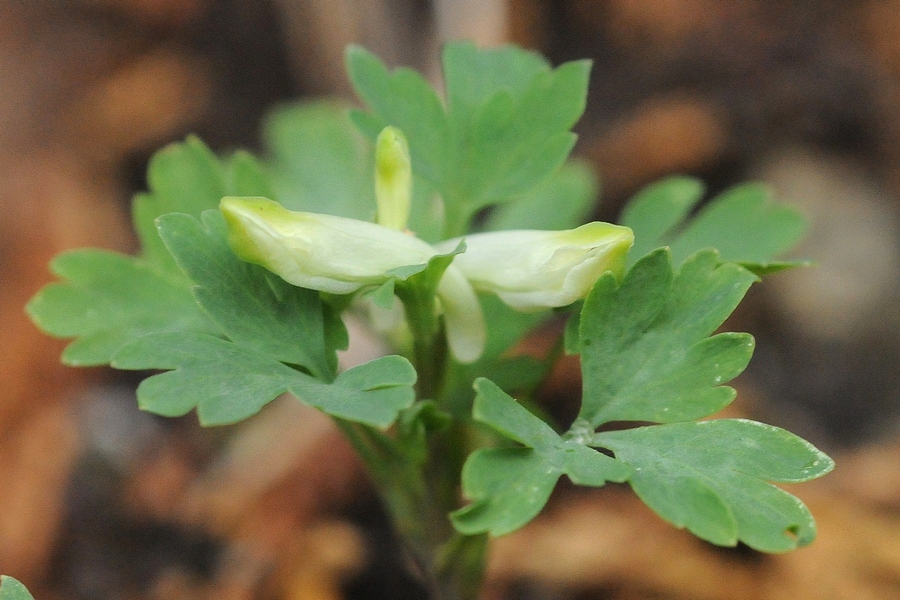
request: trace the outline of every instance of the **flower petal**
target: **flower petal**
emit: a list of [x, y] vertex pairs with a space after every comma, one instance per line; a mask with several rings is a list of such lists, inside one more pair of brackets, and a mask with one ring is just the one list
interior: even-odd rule
[[436, 252], [429, 244], [411, 235], [372, 223], [330, 215], [289, 211], [276, 202], [263, 198], [247, 198], [225, 197], [219, 206], [228, 224], [229, 242], [235, 252], [244, 260], [262, 265], [294, 285], [336, 294], [350, 293], [368, 285], [377, 285], [388, 280], [387, 270], [427, 262]]
[[455, 358], [462, 363], [471, 363], [478, 359], [484, 351], [486, 340], [486, 327], [480, 303], [471, 285], [455, 265], [451, 264], [445, 272], [438, 286], [437, 292], [443, 311], [448, 345]]
[[[496, 293], [504, 302], [519, 310], [536, 310], [567, 305], [584, 297], [598, 278], [606, 271], [622, 273], [625, 256], [633, 241], [633, 233], [629, 228], [600, 222], [593, 222], [572, 230], [562, 231], [523, 230], [490, 232], [465, 236], [467, 251], [456, 258], [454, 264], [472, 284], [476, 290]], [[458, 244], [459, 240], [449, 240], [438, 245], [439, 250]]]

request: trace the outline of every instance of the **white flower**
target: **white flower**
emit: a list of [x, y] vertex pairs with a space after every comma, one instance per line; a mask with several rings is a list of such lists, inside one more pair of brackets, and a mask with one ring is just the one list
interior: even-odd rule
[[[564, 306], [583, 298], [602, 274], [608, 270], [620, 275], [624, 268], [625, 257], [634, 240], [631, 228], [599, 222], [593, 222], [571, 230], [559, 231], [517, 230], [481, 233], [465, 236], [466, 251], [455, 258], [453, 263], [477, 290], [495, 293], [506, 303], [517, 310], [527, 311]], [[437, 246], [438, 250], [450, 250], [460, 243], [458, 239], [443, 242]]]
[[[439, 252], [429, 244], [409, 234], [373, 223], [330, 215], [289, 211], [276, 202], [263, 198], [225, 197], [219, 206], [228, 226], [229, 245], [242, 260], [262, 265], [293, 285], [335, 294], [349, 294], [366, 287], [381, 285], [389, 279], [388, 271], [400, 267], [425, 263]], [[445, 320], [448, 344], [453, 355], [461, 362], [473, 362], [484, 352], [485, 328], [481, 307], [472, 287], [452, 263], [438, 284], [437, 294]]]

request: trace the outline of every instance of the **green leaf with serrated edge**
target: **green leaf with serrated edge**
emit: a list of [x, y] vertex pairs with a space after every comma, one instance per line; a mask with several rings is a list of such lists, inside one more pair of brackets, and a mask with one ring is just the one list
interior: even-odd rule
[[776, 262], [775, 257], [792, 247], [802, 236], [806, 228], [806, 221], [798, 212], [788, 207], [774, 203], [766, 187], [756, 184], [746, 184], [734, 187], [715, 197], [696, 216], [688, 216], [704, 195], [704, 185], [698, 180], [686, 177], [672, 177], [650, 185], [636, 195], [623, 211], [622, 224], [631, 227], [635, 234], [635, 244], [629, 254], [629, 266], [651, 251], [662, 246], [669, 246], [676, 266], [697, 251], [706, 248], [714, 248], [718, 250], [723, 261], [740, 263], [760, 275], [775, 272], [804, 264], [800, 262]]
[[150, 267], [142, 260], [110, 251], [87, 249], [60, 254], [51, 263], [51, 270], [64, 281], [47, 285], [27, 304], [27, 312], [34, 322], [49, 334], [64, 338], [76, 338], [63, 352], [62, 361], [73, 366], [90, 366], [107, 364], [120, 346], [145, 334], [163, 331], [190, 331], [217, 334], [220, 330], [199, 308], [183, 279]]
[[336, 367], [335, 349], [326, 345], [323, 317], [323, 307], [317, 292], [291, 285], [262, 267], [241, 261], [229, 247], [224, 219], [219, 211], [206, 211], [202, 217], [202, 224], [189, 215], [174, 213], [158, 218], [158, 224], [161, 236], [180, 267], [194, 283], [193, 294], [199, 303], [232, 341], [283, 362], [305, 367], [315, 376], [327, 380], [333, 378]]
[[[448, 91], [448, 108], [446, 113], [437, 96], [421, 76], [407, 69], [391, 72], [374, 56], [356, 47], [347, 53], [348, 71], [357, 92], [373, 113], [354, 113], [353, 120], [364, 134], [373, 138], [386, 125], [398, 126], [408, 137], [414, 172], [430, 182], [441, 195], [448, 220], [444, 230], [447, 236], [462, 235], [471, 216], [487, 205], [505, 201], [529, 191], [561, 166], [571, 150], [576, 137], [569, 130], [584, 110], [589, 62], [566, 63], [554, 70], [536, 55], [511, 46], [482, 51], [468, 43], [451, 43], [446, 46], [443, 59]], [[479, 64], [500, 75], [473, 74]]]
[[629, 482], [644, 502], [665, 519], [717, 545], [732, 546], [740, 541], [757, 550], [768, 552], [784, 552], [810, 543], [815, 536], [815, 526], [812, 516], [800, 500], [768, 482], [802, 482], [824, 475], [833, 468], [833, 461], [806, 441], [782, 429], [740, 418], [653, 426], [595, 434], [592, 444], [612, 450], [617, 458], [635, 468]]
[[489, 215], [484, 226], [484, 230], [514, 230], [519, 229], [564, 230], [574, 228], [584, 223], [593, 207], [598, 193], [597, 179], [589, 166], [582, 162], [570, 161], [530, 191], [506, 203], [496, 206]]
[[722, 385], [740, 374], [749, 362], [753, 349], [753, 339], [748, 334], [724, 333], [708, 337], [732, 312], [756, 278], [752, 273], [733, 263], [721, 263], [714, 251], [701, 251], [688, 260], [673, 274], [668, 250], [662, 249], [650, 254], [633, 267], [620, 285], [609, 275], [602, 276], [586, 299], [581, 313], [579, 337], [582, 349], [583, 402], [579, 416], [595, 426], [612, 421], [674, 422], [702, 418], [724, 407], [734, 399], [735, 391]]
[[155, 218], [171, 212], [180, 212], [199, 217], [204, 210], [215, 208], [223, 196], [227, 195], [227, 170], [218, 159], [198, 138], [191, 136], [182, 143], [173, 143], [154, 154], [149, 163], [147, 176], [149, 192], [135, 196], [132, 210], [134, 225], [142, 245], [142, 256], [152, 264], [174, 267], [172, 260], [159, 237], [155, 225]]
[[33, 597], [22, 583], [11, 577], [4, 575], [0, 577], [0, 600], [34, 600]]
[[399, 411], [411, 405], [414, 399], [413, 384], [417, 376], [410, 363], [402, 357], [390, 356], [374, 360], [339, 374], [332, 383], [323, 382], [294, 369], [258, 351], [213, 336], [185, 333], [147, 335], [121, 348], [112, 363], [115, 368], [142, 370], [152, 369], [168, 371], [148, 378], [138, 386], [138, 402], [142, 409], [165, 416], [180, 416], [196, 408], [200, 422], [207, 426], [233, 423], [248, 418], [282, 393], [289, 392], [302, 401], [331, 415], [379, 427], [387, 427], [396, 419]]
[[471, 535], [486, 532], [496, 536], [503, 535], [524, 526], [538, 514], [545, 504], [560, 476], [567, 475], [575, 484], [600, 487], [608, 481], [623, 482], [631, 473], [630, 468], [623, 463], [591, 449], [578, 440], [561, 437], [548, 425], [519, 404], [488, 379], [481, 378], [475, 381], [476, 396], [472, 417], [526, 447], [481, 449], [470, 455], [463, 468], [462, 481], [464, 495], [471, 500], [471, 504], [451, 513], [453, 524], [460, 533]]
[[458, 42], [445, 45], [442, 62], [448, 104], [452, 117], [463, 121], [460, 125], [466, 125], [465, 119], [470, 119], [486, 101], [500, 91], [506, 90], [518, 99], [525, 95], [534, 77], [550, 68], [549, 64], [541, 55], [510, 46], [488, 49], [482, 49], [470, 42]]
[[431, 182], [443, 181], [449, 135], [445, 112], [440, 99], [424, 77], [409, 68], [399, 68], [392, 72], [375, 56], [358, 46], [350, 46], [346, 53], [346, 64], [349, 77], [359, 97], [367, 104], [374, 114], [368, 116], [358, 112], [351, 113], [351, 117], [363, 133], [373, 140], [385, 126], [392, 125], [400, 128], [406, 136], [410, 149], [413, 171]]

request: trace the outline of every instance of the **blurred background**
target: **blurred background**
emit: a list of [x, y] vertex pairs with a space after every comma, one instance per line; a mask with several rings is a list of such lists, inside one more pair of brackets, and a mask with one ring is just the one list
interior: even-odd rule
[[[809, 503], [821, 533], [812, 547], [783, 556], [762, 556], [746, 549], [718, 550], [658, 520], [623, 487], [586, 491], [560, 487], [544, 515], [522, 531], [494, 542], [485, 599], [900, 599], [900, 0], [37, 0], [0, 2], [0, 486], [0, 571], [21, 578], [40, 600], [263, 600], [425, 598], [406, 570], [363, 472], [326, 418], [293, 402], [276, 402], [242, 426], [202, 431], [194, 418], [161, 420], [136, 410], [133, 379], [103, 369], [64, 369], [57, 360], [64, 343], [41, 335], [22, 313], [26, 301], [51, 278], [46, 263], [64, 248], [92, 246], [134, 251], [128, 213], [131, 195], [143, 189], [147, 159], [160, 146], [195, 132], [216, 151], [260, 147], [259, 126], [266, 113], [282, 103], [328, 96], [354, 101], [343, 70], [344, 45], [360, 42], [392, 65], [411, 65], [437, 81], [440, 41], [467, 36], [486, 46], [512, 42], [540, 51], [554, 63], [586, 57], [594, 60], [589, 100], [576, 153], [597, 167], [604, 190], [595, 217], [613, 221], [625, 200], [646, 183], [675, 172], [701, 176], [713, 193], [747, 179], [761, 180], [810, 217], [810, 234], [796, 255], [814, 259], [816, 267], [772, 277], [754, 289], [728, 326], [755, 334], [759, 346], [732, 412], [779, 425], [804, 435], [838, 459], [833, 475], [791, 490]], [[543, 393], [547, 403], [572, 401], [579, 387], [570, 363], [561, 365]]]

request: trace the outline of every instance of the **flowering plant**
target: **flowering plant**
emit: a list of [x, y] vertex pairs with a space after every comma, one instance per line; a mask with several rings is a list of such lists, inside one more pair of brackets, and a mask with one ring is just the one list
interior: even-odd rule
[[[812, 541], [816, 527], [804, 504], [771, 482], [802, 482], [828, 473], [833, 462], [810, 444], [781, 429], [742, 419], [702, 420], [730, 404], [736, 392], [725, 384], [744, 371], [754, 349], [750, 334], [715, 333], [760, 276], [794, 265], [776, 260], [802, 234], [803, 220], [793, 210], [772, 203], [762, 187], [741, 185], [713, 199], [695, 215], [704, 188], [692, 178], [669, 178], [644, 190], [626, 207], [619, 225], [584, 222], [595, 186], [588, 169], [568, 157], [576, 139], [570, 129], [584, 109], [590, 63], [581, 60], [553, 68], [537, 55], [513, 47], [485, 50], [457, 42], [443, 51], [444, 99], [408, 68], [390, 71], [373, 55], [355, 46], [346, 53], [350, 77], [368, 112], [312, 104], [278, 112], [266, 128], [271, 154], [263, 162], [243, 152], [220, 159], [194, 138], [164, 149], [150, 162], [149, 192], [136, 197], [132, 214], [143, 251], [135, 257], [99, 250], [81, 250], [58, 256], [51, 268], [62, 280], [43, 289], [27, 307], [34, 321], [53, 335], [75, 339], [62, 354], [68, 364], [162, 371], [145, 379], [136, 390], [141, 408], [172, 417], [195, 410], [203, 425], [234, 424], [285, 393], [332, 416], [366, 463], [418, 571], [436, 599], [474, 599], [482, 574], [487, 538], [515, 531], [537, 516], [562, 475], [584, 487], [626, 481], [659, 516], [715, 544], [781, 553]], [[540, 383], [563, 352], [580, 355], [584, 393], [573, 423], [548, 422], [533, 402]], [[341, 371], [336, 354], [349, 343], [342, 315], [392, 312], [391, 354]], [[542, 357], [515, 352], [526, 334], [550, 320], [566, 321], [564, 337]]]

